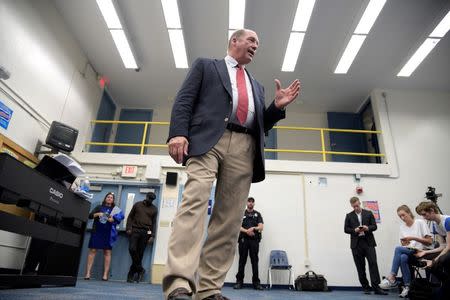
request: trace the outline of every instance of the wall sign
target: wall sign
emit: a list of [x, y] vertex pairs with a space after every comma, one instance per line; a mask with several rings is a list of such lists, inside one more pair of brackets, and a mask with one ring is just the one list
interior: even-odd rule
[[372, 212], [376, 221], [376, 223], [381, 223], [381, 219], [380, 215], [379, 206], [377, 201], [363, 201], [362, 204], [363, 204], [363, 208], [368, 210]]
[[12, 116], [13, 110], [8, 107], [1, 101], [0, 102], [0, 126], [4, 128], [5, 129], [7, 129], [8, 126]]
[[137, 166], [128, 165], [124, 165], [122, 168], [122, 172], [121, 176], [124, 177], [132, 177], [132, 178], [136, 177], [138, 168]]

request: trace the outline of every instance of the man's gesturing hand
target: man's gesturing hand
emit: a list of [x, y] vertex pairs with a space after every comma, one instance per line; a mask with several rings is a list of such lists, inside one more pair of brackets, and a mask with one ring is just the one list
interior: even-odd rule
[[282, 109], [288, 105], [295, 100], [295, 98], [299, 95], [300, 91], [300, 81], [297, 79], [292, 82], [287, 88], [281, 88], [281, 84], [279, 80], [275, 79], [276, 88], [275, 97], [275, 105], [278, 109]]
[[185, 136], [177, 136], [170, 139], [168, 144], [169, 150], [169, 155], [173, 158], [176, 163], [182, 163], [185, 155], [186, 157], [188, 154], [188, 147], [189, 143]]

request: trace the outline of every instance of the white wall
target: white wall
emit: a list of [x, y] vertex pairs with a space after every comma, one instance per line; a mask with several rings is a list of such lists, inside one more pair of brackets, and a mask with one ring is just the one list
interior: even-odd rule
[[[92, 70], [87, 64], [87, 59], [66, 27], [61, 17], [50, 1], [24, 1], [2, 0], [0, 4], [0, 65], [6, 68], [11, 74], [11, 78], [5, 81], [0, 80], [0, 100], [14, 111], [7, 130], [0, 128], [0, 132], [30, 152], [34, 152], [38, 140], [44, 142], [51, 122], [55, 120], [65, 123], [79, 130], [78, 142], [75, 150], [81, 150], [90, 128], [89, 121], [95, 117], [100, 101], [101, 91], [96, 82], [96, 76]], [[14, 268], [19, 266], [23, 257], [22, 240], [8, 238], [12, 235], [1, 230], [0, 237], [1, 244], [5, 246], [0, 246], [0, 266]]]
[[[101, 91], [96, 82], [96, 77], [86, 58], [51, 1], [19, 1], [7, 0], [0, 2], [0, 64], [11, 72], [11, 78], [5, 81], [0, 81], [0, 87], [5, 91], [0, 93], [0, 99], [14, 110], [8, 130], [0, 129], [1, 133], [7, 136], [26, 149], [33, 153], [38, 139], [44, 140], [48, 130], [48, 124], [55, 120], [65, 123], [80, 130], [76, 149], [81, 151], [90, 127], [89, 121], [95, 117], [100, 101]], [[19, 107], [18, 102], [25, 108]]]
[[[303, 269], [305, 254], [304, 223], [305, 217], [303, 193], [303, 186], [301, 174], [290, 174], [270, 173], [264, 182], [252, 184], [249, 195], [255, 198], [255, 209], [261, 213], [265, 226], [262, 235], [259, 254], [260, 259], [259, 266], [259, 272], [261, 281], [266, 283], [267, 277], [267, 272], [269, 265], [270, 250], [285, 250], [288, 255], [289, 263], [294, 266], [298, 266], [293, 271], [297, 273]], [[239, 260], [238, 253], [238, 247], [236, 247], [236, 253], [233, 264], [225, 280], [228, 282], [235, 282]], [[288, 280], [288, 272], [273, 271], [272, 282], [275, 284], [287, 284]], [[251, 284], [252, 278], [250, 258], [248, 258], [248, 262], [245, 270], [245, 281]]]

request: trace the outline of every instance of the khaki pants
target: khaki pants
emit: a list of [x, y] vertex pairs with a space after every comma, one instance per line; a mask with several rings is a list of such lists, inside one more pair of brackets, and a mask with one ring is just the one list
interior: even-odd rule
[[[227, 272], [231, 266], [234, 256], [239, 232], [252, 178], [255, 147], [254, 137], [246, 134], [233, 132], [226, 130], [217, 144], [208, 152], [202, 156], [190, 158], [187, 162], [186, 169], [188, 177], [183, 194], [182, 202], [174, 219], [173, 228], [168, 247], [168, 257], [163, 282], [163, 289], [165, 297], [176, 288], [183, 287], [197, 295], [197, 299], [201, 299], [220, 292]], [[206, 242], [204, 238], [204, 231], [209, 199], [213, 183], [217, 177], [215, 200], [212, 214], [208, 226]]]

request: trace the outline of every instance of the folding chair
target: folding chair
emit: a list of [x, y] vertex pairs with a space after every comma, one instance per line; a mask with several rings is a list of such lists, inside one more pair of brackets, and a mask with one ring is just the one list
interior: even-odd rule
[[270, 253], [270, 261], [268, 271], [268, 276], [269, 288], [272, 288], [272, 270], [288, 270], [289, 272], [289, 280], [288, 285], [293, 287], [294, 289], [294, 282], [292, 266], [289, 264], [287, 254], [285, 251], [281, 250], [272, 250]]

